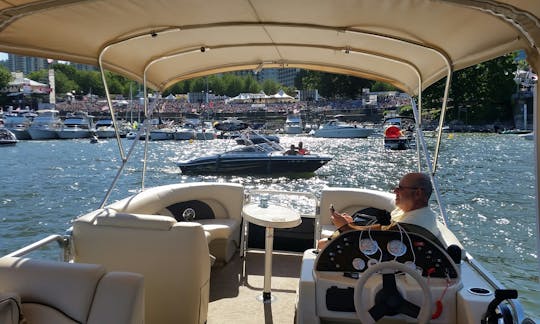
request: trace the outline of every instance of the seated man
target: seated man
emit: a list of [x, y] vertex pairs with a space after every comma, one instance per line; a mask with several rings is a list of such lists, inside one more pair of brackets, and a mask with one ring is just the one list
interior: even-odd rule
[[296, 150], [296, 148], [294, 144], [291, 144], [289, 149], [282, 154], [287, 155], [296, 155], [299, 153]]
[[303, 142], [300, 141], [298, 144], [298, 148], [297, 146], [298, 152], [301, 155], [305, 155], [310, 153], [304, 148], [303, 147]]
[[[432, 187], [429, 176], [423, 173], [410, 173], [403, 176], [400, 181], [398, 186], [394, 188], [396, 209], [391, 213], [391, 224], [387, 226], [376, 224], [364, 226], [355, 225], [351, 216], [345, 213], [342, 214], [332, 211], [331, 219], [340, 232], [351, 230], [386, 230], [392, 228], [399, 223], [410, 224], [422, 227], [432, 233], [436, 238], [440, 238], [441, 236], [437, 226], [436, 217], [435, 213], [428, 207], [429, 201], [432, 191]], [[318, 248], [323, 248], [329, 239], [323, 239], [318, 242]]]

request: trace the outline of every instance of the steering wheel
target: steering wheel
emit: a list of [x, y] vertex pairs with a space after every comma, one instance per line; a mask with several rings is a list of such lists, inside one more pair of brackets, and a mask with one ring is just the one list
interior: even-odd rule
[[187, 208], [183, 211], [182, 216], [185, 221], [186, 221], [190, 222], [194, 220], [196, 216], [196, 213], [194, 209], [192, 208]]
[[[393, 316], [401, 313], [417, 319], [419, 323], [428, 323], [432, 315], [432, 298], [430, 290], [424, 278], [415, 270], [405, 265], [395, 261], [382, 262], [368, 268], [360, 277], [356, 283], [354, 297], [354, 304], [357, 315], [361, 322], [365, 324], [370, 323], [374, 323], [386, 315]], [[396, 286], [395, 271], [401, 271], [411, 276], [418, 283], [422, 290], [423, 294], [423, 302], [420, 307], [403, 298]], [[366, 283], [369, 278], [379, 271], [382, 271], [383, 281], [383, 288], [376, 294], [375, 301], [375, 305], [368, 311], [362, 301], [363, 291]]]

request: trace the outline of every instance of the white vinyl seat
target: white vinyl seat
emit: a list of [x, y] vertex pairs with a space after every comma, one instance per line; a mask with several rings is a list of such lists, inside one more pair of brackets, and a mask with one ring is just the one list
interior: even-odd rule
[[[19, 319], [25, 318], [27, 324], [71, 324], [76, 323], [99, 324], [123, 323], [127, 324], [144, 323], [144, 280], [142, 275], [134, 273], [122, 272], [107, 272], [103, 265], [72, 263], [12, 257], [0, 257], [0, 305], [4, 299], [4, 305], [9, 307], [0, 307], [0, 320], [4, 323], [19, 323]], [[13, 313], [21, 311], [22, 317]]]
[[210, 276], [210, 260], [206, 234], [200, 224], [191, 222], [177, 222], [174, 218], [167, 216], [121, 213], [108, 209], [102, 209], [83, 216], [74, 221], [72, 236], [72, 255], [75, 262], [87, 262], [103, 264], [109, 271], [129, 271], [143, 274], [145, 279], [145, 323], [181, 323], [192, 324], [205, 323], [208, 309]]
[[182, 212], [187, 208], [194, 208], [196, 217], [193, 221], [201, 224], [204, 230], [210, 234], [208, 243], [210, 252], [219, 262], [228, 262], [240, 245], [240, 231], [242, 220], [241, 212], [243, 207], [244, 197], [244, 187], [238, 184], [224, 183], [185, 183], [154, 187], [137, 194], [114, 203], [106, 207], [121, 213], [129, 213], [163, 215], [174, 217], [177, 221], [183, 221]]

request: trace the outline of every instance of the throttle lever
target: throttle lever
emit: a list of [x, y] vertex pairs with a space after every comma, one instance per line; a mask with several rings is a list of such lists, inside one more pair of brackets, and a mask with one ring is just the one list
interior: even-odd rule
[[509, 299], [517, 299], [518, 295], [517, 290], [511, 289], [496, 289], [495, 292], [495, 297], [490, 303], [487, 308], [487, 310], [481, 321], [482, 324], [487, 324], [498, 323], [498, 319], [502, 317], [502, 315], [497, 313], [496, 310], [497, 306], [503, 301]]

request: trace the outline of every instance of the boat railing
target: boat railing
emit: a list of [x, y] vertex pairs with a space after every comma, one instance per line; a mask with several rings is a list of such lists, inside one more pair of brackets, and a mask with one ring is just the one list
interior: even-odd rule
[[60, 249], [61, 253], [61, 259], [64, 261], [68, 261], [70, 257], [69, 250], [69, 235], [64, 235], [54, 234], [40, 240], [30, 244], [22, 248], [5, 255], [11, 257], [21, 257], [26, 256], [33, 252], [43, 249], [51, 244], [56, 243]]

